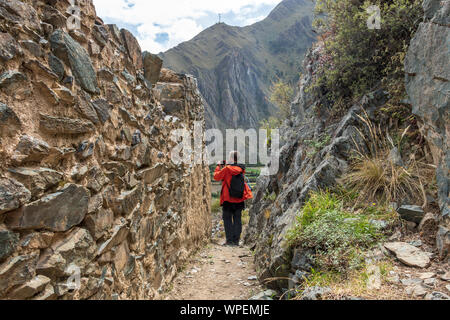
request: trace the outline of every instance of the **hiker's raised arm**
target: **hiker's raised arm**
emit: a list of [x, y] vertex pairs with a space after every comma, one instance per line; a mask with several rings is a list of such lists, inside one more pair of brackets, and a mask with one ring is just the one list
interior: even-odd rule
[[223, 167], [219, 164], [216, 168], [214, 175], [214, 180], [216, 181], [220, 181], [224, 180], [224, 179], [226, 175], [226, 171], [227, 167]]

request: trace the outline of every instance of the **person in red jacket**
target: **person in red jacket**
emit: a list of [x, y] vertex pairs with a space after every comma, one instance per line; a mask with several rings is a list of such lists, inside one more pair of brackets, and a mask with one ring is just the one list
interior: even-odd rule
[[230, 164], [223, 163], [219, 163], [215, 171], [214, 178], [217, 181], [222, 181], [221, 201], [221, 205], [223, 208], [223, 218], [226, 236], [226, 241], [225, 245], [230, 246], [239, 246], [240, 239], [242, 231], [242, 212], [245, 208], [245, 201], [253, 198], [252, 192], [248, 184], [244, 182], [244, 190], [242, 198], [233, 198], [230, 194], [230, 188], [233, 177], [241, 174], [245, 175], [245, 166], [238, 164], [238, 157], [239, 155], [237, 151], [233, 151], [230, 155]]

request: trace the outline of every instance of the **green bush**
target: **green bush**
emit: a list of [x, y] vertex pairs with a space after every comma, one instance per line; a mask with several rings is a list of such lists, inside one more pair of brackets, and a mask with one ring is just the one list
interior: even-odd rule
[[[314, 22], [314, 26], [322, 33], [324, 41], [324, 51], [320, 69], [316, 76], [315, 83], [312, 88], [320, 89], [313, 91], [322, 96], [325, 93], [328, 102], [336, 109], [345, 108], [362, 95], [381, 85], [388, 89], [395, 100], [400, 101], [405, 96], [404, 79], [404, 59], [411, 39], [423, 17], [422, 0], [376, 0], [372, 1], [362, 0], [318, 0], [316, 8], [317, 17]], [[367, 25], [369, 14], [366, 10], [370, 5], [377, 5], [381, 11], [381, 30], [369, 29]]]
[[370, 223], [369, 217], [363, 214], [353, 214], [344, 210], [341, 202], [336, 196], [326, 192], [312, 193], [310, 200], [305, 205], [302, 211], [298, 217], [296, 226], [288, 232], [287, 239], [292, 247], [300, 246], [306, 249], [315, 249], [315, 254], [313, 258], [315, 266], [322, 270], [334, 270], [340, 272], [346, 272], [353, 269], [359, 268], [363, 262], [363, 257], [362, 252], [376, 243], [381, 238], [381, 234], [377, 227]]

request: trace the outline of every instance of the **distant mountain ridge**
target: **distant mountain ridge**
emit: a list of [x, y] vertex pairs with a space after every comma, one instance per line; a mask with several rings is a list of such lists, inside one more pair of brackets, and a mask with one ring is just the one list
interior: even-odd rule
[[301, 62], [306, 51], [316, 39], [311, 26], [314, 6], [314, 2], [310, 0], [283, 0], [264, 20], [247, 27], [240, 27], [230, 26], [223, 23], [216, 24], [205, 30], [192, 39], [160, 55], [164, 62], [164, 66], [177, 72], [193, 74], [198, 80], [199, 88], [206, 101], [206, 119], [208, 127], [223, 129], [228, 128], [244, 128], [259, 127], [259, 122], [274, 113], [274, 106], [266, 99], [271, 82], [279, 78], [295, 83], [298, 79], [301, 71]]

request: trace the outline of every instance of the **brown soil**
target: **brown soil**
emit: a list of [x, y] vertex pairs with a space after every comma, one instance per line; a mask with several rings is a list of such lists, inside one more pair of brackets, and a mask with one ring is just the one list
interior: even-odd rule
[[213, 235], [213, 239], [210, 244], [195, 254], [173, 281], [172, 289], [162, 295], [162, 300], [247, 300], [253, 296], [264, 290], [264, 289], [257, 280], [249, 280], [249, 278], [256, 276], [256, 270], [252, 253], [247, 247], [230, 247], [221, 245], [225, 242], [223, 224], [221, 220], [221, 214], [217, 213], [213, 218], [213, 224], [219, 231]]
[[249, 249], [240, 247], [225, 247], [216, 243], [212, 243], [198, 253], [174, 281], [173, 286], [174, 288], [163, 296], [163, 300], [246, 300], [263, 290], [257, 280], [248, 280], [248, 278], [256, 275], [252, 254]]

